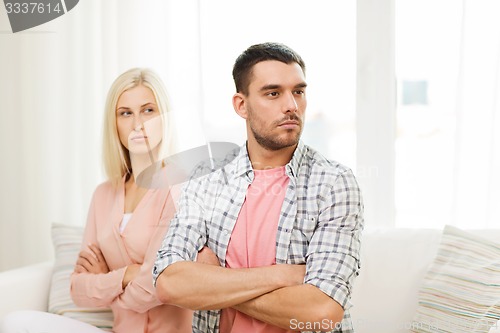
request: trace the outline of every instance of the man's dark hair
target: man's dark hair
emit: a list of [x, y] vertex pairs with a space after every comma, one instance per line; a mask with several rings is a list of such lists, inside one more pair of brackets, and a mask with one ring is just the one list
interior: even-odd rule
[[252, 69], [254, 65], [260, 62], [270, 60], [274, 60], [282, 62], [286, 64], [297, 63], [305, 74], [305, 64], [301, 57], [293, 50], [284, 44], [276, 43], [263, 43], [250, 46], [236, 59], [232, 73], [236, 88], [236, 91], [248, 96], [248, 89], [252, 73]]

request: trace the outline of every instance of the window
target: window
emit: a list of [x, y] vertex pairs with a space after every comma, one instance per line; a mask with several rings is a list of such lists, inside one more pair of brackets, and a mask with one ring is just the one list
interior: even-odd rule
[[442, 227], [445, 223], [467, 228], [498, 227], [498, 209], [500, 179], [497, 175], [500, 164], [499, 116], [500, 102], [500, 24], [496, 14], [500, 11], [500, 2], [492, 0], [479, 1], [427, 0], [421, 1], [395, 0], [395, 68], [398, 91], [395, 163], [395, 184], [396, 226], [415, 227]]
[[395, 68], [397, 83], [397, 118], [395, 152], [395, 187], [396, 225], [403, 227], [440, 227], [445, 223], [450, 223], [452, 205], [455, 126], [456, 120], [456, 97], [458, 73], [460, 57], [460, 41], [462, 10], [462, 2], [450, 0], [430, 1], [395, 0]]

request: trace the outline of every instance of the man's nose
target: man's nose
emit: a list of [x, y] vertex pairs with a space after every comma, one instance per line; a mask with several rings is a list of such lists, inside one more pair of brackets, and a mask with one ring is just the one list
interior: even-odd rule
[[294, 93], [293, 95], [293, 92], [290, 92], [286, 94], [286, 96], [284, 112], [297, 112], [298, 108]]

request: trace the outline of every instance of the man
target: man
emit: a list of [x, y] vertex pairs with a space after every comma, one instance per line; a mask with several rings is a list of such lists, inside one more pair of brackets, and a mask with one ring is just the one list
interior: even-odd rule
[[167, 235], [159, 251], [153, 273], [158, 295], [161, 301], [196, 310], [192, 332], [250, 333], [259, 332], [318, 331], [352, 332], [348, 308], [353, 280], [358, 275], [360, 236], [363, 225], [363, 208], [360, 190], [351, 171], [340, 164], [326, 159], [300, 141], [306, 107], [305, 64], [299, 55], [285, 45], [274, 43], [265, 43], [251, 46], [238, 57], [232, 70], [237, 92], [233, 97], [233, 105], [237, 114], [246, 120], [248, 142], [226, 159], [226, 165], [205, 176], [192, 178], [186, 186], [179, 203], [178, 212], [172, 221]]

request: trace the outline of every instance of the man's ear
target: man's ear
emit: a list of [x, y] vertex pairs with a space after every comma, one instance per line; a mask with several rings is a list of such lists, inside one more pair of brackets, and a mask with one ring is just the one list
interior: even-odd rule
[[245, 96], [241, 93], [237, 93], [235, 94], [234, 94], [232, 99], [233, 105], [233, 107], [236, 113], [241, 117], [245, 119], [247, 119], [247, 115], [246, 102]]

